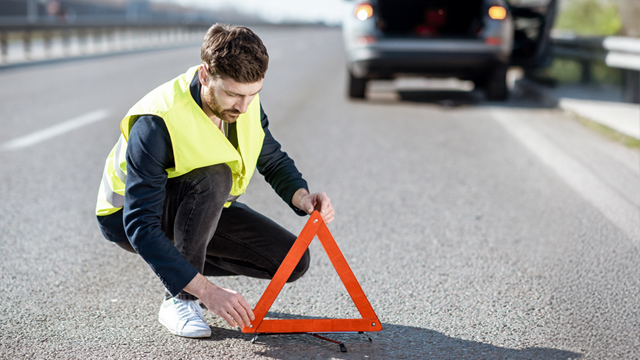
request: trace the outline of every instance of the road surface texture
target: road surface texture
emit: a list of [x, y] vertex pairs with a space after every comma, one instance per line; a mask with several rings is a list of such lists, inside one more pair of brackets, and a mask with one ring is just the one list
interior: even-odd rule
[[[255, 342], [211, 313], [205, 314], [214, 334], [209, 339], [197, 340], [173, 336], [156, 321], [164, 289], [146, 263], [103, 239], [93, 214], [104, 161], [119, 134], [119, 122], [130, 106], [147, 92], [199, 62], [199, 46], [6, 69], [0, 72], [0, 164], [0, 359], [612, 359], [640, 358], [640, 153], [597, 135], [558, 110], [545, 108], [516, 94], [506, 103], [485, 102], [482, 92], [465, 90], [465, 82], [414, 80], [372, 83], [367, 101], [346, 100], [346, 73], [339, 29], [317, 28], [257, 28], [269, 49], [271, 61], [261, 98], [275, 136], [294, 160], [314, 191], [327, 191], [335, 207], [337, 219], [329, 227], [385, 329], [369, 335], [373, 341], [360, 334], [335, 334], [327, 336], [344, 342], [349, 352], [341, 353], [337, 345], [306, 335], [261, 336]], [[355, 318], [359, 315], [317, 240], [311, 242], [312, 266], [304, 278], [285, 287], [268, 314], [272, 318]], [[242, 200], [298, 234], [307, 220], [296, 216], [257, 174]], [[269, 282], [230, 276], [213, 282], [237, 290], [254, 306]]]

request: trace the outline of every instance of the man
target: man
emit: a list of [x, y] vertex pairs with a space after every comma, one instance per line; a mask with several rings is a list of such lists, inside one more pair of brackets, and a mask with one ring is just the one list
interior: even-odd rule
[[[231, 326], [245, 327], [254, 317], [251, 307], [238, 292], [215, 285], [204, 276], [242, 275], [268, 279], [272, 278], [295, 240], [295, 236], [269, 219], [235, 200], [244, 192], [256, 168], [285, 202], [300, 216], [319, 210], [325, 222], [333, 221], [334, 210], [326, 193], [309, 193], [307, 184], [292, 161], [272, 136], [258, 96], [268, 65], [268, 53], [259, 37], [246, 27], [215, 24], [208, 30], [201, 48], [202, 64], [153, 90], [131, 108], [120, 124], [122, 133], [106, 162], [96, 210], [101, 230], [105, 237], [125, 249], [139, 254], [159, 277], [167, 291], [159, 313], [159, 321], [174, 334], [187, 337], [210, 337], [211, 331], [203, 316], [198, 300], [210, 311], [220, 316]], [[293, 282], [305, 273], [309, 265], [308, 251], [288, 280]]]

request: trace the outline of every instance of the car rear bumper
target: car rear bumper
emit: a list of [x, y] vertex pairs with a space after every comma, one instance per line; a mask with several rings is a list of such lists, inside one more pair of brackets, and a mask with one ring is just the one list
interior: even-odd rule
[[463, 45], [459, 44], [442, 42], [423, 45], [416, 48], [404, 48], [397, 46], [382, 44], [371, 45], [353, 49], [348, 54], [350, 71], [357, 77], [364, 78], [392, 78], [399, 75], [467, 76], [471, 77], [502, 64], [508, 64], [508, 51], [502, 47], [487, 45], [480, 41], [470, 41]]

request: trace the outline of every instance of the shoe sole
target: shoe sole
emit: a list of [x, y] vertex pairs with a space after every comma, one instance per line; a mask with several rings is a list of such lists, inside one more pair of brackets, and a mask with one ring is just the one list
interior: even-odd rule
[[167, 325], [163, 320], [159, 319], [159, 322], [166, 328], [174, 335], [183, 337], [192, 338], [206, 338], [211, 337], [211, 331], [208, 332], [208, 334], [196, 335], [191, 336], [182, 334], [178, 334], [176, 330]]

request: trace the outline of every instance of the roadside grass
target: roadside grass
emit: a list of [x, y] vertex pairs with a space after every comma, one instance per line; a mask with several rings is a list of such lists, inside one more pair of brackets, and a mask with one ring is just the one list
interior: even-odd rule
[[619, 132], [599, 123], [578, 115], [573, 114], [574, 119], [576, 120], [584, 126], [590, 129], [611, 140], [621, 144], [627, 147], [636, 149], [640, 149], [640, 140], [630, 136], [628, 136]]

